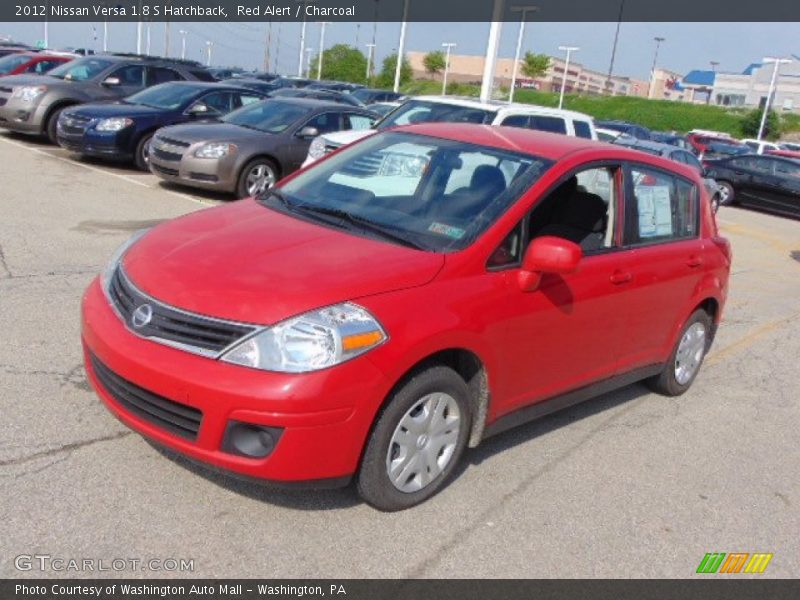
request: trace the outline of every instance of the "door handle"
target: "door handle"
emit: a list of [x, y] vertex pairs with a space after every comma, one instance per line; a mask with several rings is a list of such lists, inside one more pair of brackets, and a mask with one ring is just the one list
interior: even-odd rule
[[631, 273], [626, 271], [616, 270], [610, 277], [610, 282], [613, 284], [618, 285], [626, 283], [631, 281], [633, 277]]
[[689, 267], [694, 268], [698, 267], [702, 265], [702, 258], [696, 255], [691, 255], [693, 256], [690, 256], [686, 263]]

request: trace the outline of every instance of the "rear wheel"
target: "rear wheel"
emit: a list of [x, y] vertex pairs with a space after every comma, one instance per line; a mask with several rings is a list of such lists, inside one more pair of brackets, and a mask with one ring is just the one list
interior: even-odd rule
[[713, 322], [711, 317], [705, 310], [699, 309], [692, 314], [685, 324], [671, 355], [660, 374], [648, 380], [648, 385], [655, 391], [663, 395], [674, 396], [681, 395], [689, 389], [698, 373], [712, 340]]
[[725, 205], [730, 205], [734, 203], [735, 196], [735, 192], [733, 186], [729, 182], [725, 181], [719, 181], [718, 184], [720, 186], [719, 195], [719, 204], [724, 206]]
[[145, 134], [138, 143], [135, 152], [134, 161], [137, 168], [143, 171], [149, 171], [149, 158], [150, 148], [153, 136], [153, 134]]
[[242, 198], [260, 195], [274, 185], [278, 178], [278, 170], [275, 164], [271, 160], [264, 158], [257, 158], [247, 164], [240, 174], [237, 186], [237, 197]]
[[50, 142], [57, 145], [57, 124], [59, 117], [66, 107], [56, 109], [50, 114], [46, 123], [45, 131], [46, 135]]
[[378, 418], [365, 450], [357, 480], [358, 491], [362, 498], [378, 509], [388, 511], [402, 510], [423, 502], [442, 488], [454, 469], [466, 446], [471, 423], [468, 388], [463, 379], [452, 369], [442, 366], [436, 366], [417, 373], [396, 391]]

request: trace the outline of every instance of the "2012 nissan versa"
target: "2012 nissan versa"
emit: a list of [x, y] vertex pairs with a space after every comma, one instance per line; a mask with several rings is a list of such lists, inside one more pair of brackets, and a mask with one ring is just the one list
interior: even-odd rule
[[182, 217], [135, 236], [121, 248], [84, 294], [82, 335], [88, 376], [104, 403], [125, 424], [155, 442], [204, 463], [242, 475], [284, 483], [343, 484], [354, 478], [361, 497], [380, 510], [405, 509], [426, 500], [444, 486], [466, 448], [514, 425], [641, 379], [666, 396], [682, 394], [691, 386], [714, 337], [727, 294], [732, 251], [718, 231], [702, 180], [686, 165], [612, 145], [515, 128], [459, 124], [426, 124], [382, 132], [341, 150], [256, 197]]

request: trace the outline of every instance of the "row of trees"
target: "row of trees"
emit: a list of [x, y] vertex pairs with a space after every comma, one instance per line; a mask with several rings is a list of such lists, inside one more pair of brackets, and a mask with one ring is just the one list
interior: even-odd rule
[[[362, 51], [346, 44], [336, 44], [322, 53], [322, 79], [362, 83], [366, 81], [367, 58]], [[522, 76], [530, 78], [542, 77], [549, 66], [550, 59], [547, 55], [526, 52], [522, 60], [520, 71]], [[397, 61], [397, 53], [388, 56], [383, 60], [379, 71], [368, 80], [370, 84], [388, 88], [393, 86]], [[438, 50], [426, 54], [423, 59], [424, 68], [432, 76], [445, 70], [445, 53]], [[401, 85], [412, 81], [413, 73], [408, 60], [404, 57], [401, 68], [400, 79]], [[311, 62], [310, 75], [316, 75], [318, 68], [319, 54]], [[372, 71], [376, 70], [373, 66]]]
[[[323, 51], [321, 79], [343, 81], [357, 83], [364, 83], [366, 79], [367, 57], [358, 49], [345, 44], [337, 44]], [[370, 84], [389, 88], [393, 86], [397, 61], [397, 53], [385, 57], [377, 74], [369, 79]], [[410, 82], [413, 76], [412, 69], [407, 59], [404, 57], [401, 67], [400, 79], [401, 85]], [[318, 70], [319, 54], [311, 61], [310, 75], [315, 76]]]
[[[524, 77], [535, 78], [543, 76], [550, 64], [550, 57], [545, 54], [538, 54], [530, 52], [526, 52], [522, 60], [520, 71]], [[426, 54], [423, 59], [423, 64], [426, 70], [431, 76], [444, 71], [446, 64], [446, 56], [443, 51], [437, 50]]]

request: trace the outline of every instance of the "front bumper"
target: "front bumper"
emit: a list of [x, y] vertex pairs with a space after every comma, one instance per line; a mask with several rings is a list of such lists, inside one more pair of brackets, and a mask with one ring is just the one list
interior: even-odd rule
[[235, 156], [227, 156], [221, 159], [203, 159], [193, 156], [194, 151], [204, 144], [196, 144], [188, 147], [185, 151], [181, 149], [182, 154], [172, 151], [160, 151], [154, 142], [150, 154], [150, 168], [151, 172], [166, 181], [207, 190], [231, 193], [235, 192], [238, 181], [238, 174], [235, 160]]
[[57, 131], [57, 141], [60, 146], [72, 152], [84, 155], [115, 160], [131, 160], [134, 154], [128, 147], [129, 135], [112, 132], [107, 133], [88, 131], [82, 134], [76, 134], [66, 133], [60, 122]]
[[[357, 470], [362, 450], [376, 412], [391, 388], [388, 379], [364, 356], [330, 369], [306, 374], [286, 374], [258, 371], [195, 355], [141, 338], [129, 331], [109, 305], [97, 278], [87, 289], [82, 302], [82, 333], [86, 369], [89, 380], [110, 411], [127, 426], [155, 442], [199, 462], [243, 476], [285, 483], [338, 480], [344, 481]], [[132, 412], [103, 385], [93, 367], [92, 356], [119, 377], [158, 396], [203, 413], [195, 440], [186, 439]], [[250, 458], [222, 451], [223, 443], [229, 420], [283, 429], [272, 453], [263, 458]]]
[[45, 118], [49, 105], [45, 105], [41, 102], [25, 102], [18, 98], [13, 98], [10, 92], [6, 92], [4, 88], [0, 88], [0, 127], [20, 133], [39, 135], [43, 133]]

